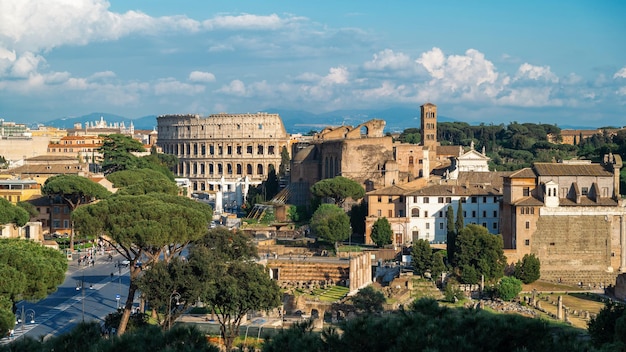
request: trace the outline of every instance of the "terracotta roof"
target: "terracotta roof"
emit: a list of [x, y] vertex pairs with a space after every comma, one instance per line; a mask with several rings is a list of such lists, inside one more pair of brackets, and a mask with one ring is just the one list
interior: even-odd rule
[[489, 185], [497, 188], [501, 188], [503, 184], [503, 178], [507, 176], [511, 175], [512, 171], [505, 171], [483, 172], [467, 171], [465, 172], [459, 172], [457, 179], [458, 184], [467, 184], [465, 183], [480, 185]]
[[513, 173], [508, 176], [510, 178], [536, 178], [536, 176], [533, 170], [529, 168], [524, 168], [513, 172]]
[[607, 176], [611, 177], [614, 174], [607, 170], [601, 164], [578, 164], [556, 163], [534, 163], [533, 168], [538, 176]]
[[34, 161], [57, 161], [70, 160], [75, 161], [77, 160], [76, 156], [57, 155], [53, 155], [47, 154], [45, 155], [41, 155], [25, 159], [25, 160], [29, 162]]
[[517, 206], [542, 206], [545, 204], [540, 200], [531, 196], [517, 200], [516, 202], [512, 203]]
[[75, 164], [71, 165], [63, 164], [51, 164], [49, 165], [25, 165], [21, 166], [2, 172], [2, 174], [19, 175], [44, 175], [67, 174], [76, 174], [81, 173], [88, 172], [88, 164]]
[[457, 185], [445, 184], [443, 185], [433, 185], [405, 194], [408, 196], [472, 196], [476, 195], [485, 196], [501, 196], [502, 192], [497, 188], [487, 186], [473, 185], [466, 186], [464, 185]]
[[457, 156], [459, 155], [459, 151], [460, 149], [458, 145], [449, 145], [447, 146], [438, 146], [436, 147], [436, 151], [437, 155], [451, 155]]
[[403, 195], [407, 193], [412, 191], [396, 185], [391, 186], [380, 189], [371, 191], [366, 193], [368, 195]]
[[561, 206], [617, 206], [618, 202], [610, 198], [600, 198], [597, 202], [585, 196], [581, 196], [580, 203], [576, 203], [574, 200], [567, 198], [559, 198], [559, 205]]

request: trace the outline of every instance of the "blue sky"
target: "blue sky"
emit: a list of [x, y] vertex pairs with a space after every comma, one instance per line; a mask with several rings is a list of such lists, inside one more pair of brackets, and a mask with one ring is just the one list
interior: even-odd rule
[[533, 122], [575, 126], [626, 126], [626, 1], [325, 1], [285, 1], [45, 0], [0, 0], [0, 119], [21, 122], [41, 122], [60, 117], [80, 116], [93, 112], [105, 112], [130, 117], [176, 113], [254, 112], [277, 108], [318, 113], [344, 109], [382, 109], [392, 107], [416, 107], [428, 101], [439, 106], [439, 114], [472, 124], [483, 123]]

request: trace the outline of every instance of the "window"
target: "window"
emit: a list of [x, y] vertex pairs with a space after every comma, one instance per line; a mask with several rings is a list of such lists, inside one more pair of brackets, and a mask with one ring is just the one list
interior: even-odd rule
[[393, 210], [389, 209], [388, 212], [388, 217], [391, 218], [393, 217]]
[[530, 222], [528, 221], [525, 222], [525, 227], [526, 229], [530, 229]]
[[243, 154], [242, 153], [242, 146], [237, 146], [236, 149], [236, 153], [239, 155]]
[[467, 211], [463, 211], [463, 217], [466, 218], [467, 216]]
[[69, 228], [69, 220], [63, 220], [63, 227], [65, 228]]
[[377, 201], [378, 199], [378, 203], [381, 203], [382, 201], [382, 197], [380, 196], [379, 195]]
[[378, 209], [380, 210], [377, 210], [377, 216], [380, 217], [382, 216], [382, 210]]
[[443, 212], [441, 211], [438, 212], [438, 217], [441, 217], [439, 218], [443, 217]]
[[203, 144], [201, 147], [201, 153], [203, 156], [206, 155], [206, 145]]
[[392, 196], [389, 196], [388, 199], [388, 203], [393, 203], [393, 199]]
[[452, 202], [451, 197], [446, 197], [445, 202], [449, 204], [450, 203]]
[[223, 148], [222, 146], [218, 146], [218, 155], [222, 155], [223, 153]]
[[495, 222], [492, 224], [492, 228], [495, 230], [497, 230], [498, 227], [497, 222]]
[[268, 146], [268, 154], [272, 155], [275, 154], [274, 151], [275, 147], [272, 145], [273, 146]]
[[530, 214], [534, 214], [534, 207], [531, 207], [530, 210]]
[[416, 208], [415, 208], [411, 210], [411, 217], [419, 217], [420, 215], [420, 210]]
[[471, 203], [477, 203], [477, 197], [473, 196], [472, 198], [471, 196]]
[[444, 197], [438, 197], [438, 203], [444, 203]]
[[483, 227], [487, 228], [487, 224], [488, 223], [484, 222], [482, 224]]
[[461, 203], [466, 203], [466, 197], [461, 197], [460, 200]]
[[232, 155], [232, 146], [227, 146], [227, 155]]
[[530, 242], [529, 238], [528, 240], [527, 238], [524, 242], [526, 246], [529, 246]]
[[423, 197], [423, 203], [429, 203], [429, 197]]
[[484, 202], [482, 203], [487, 203], [487, 198], [488, 197], [484, 196], [482, 201]]
[[493, 203], [497, 203], [498, 201], [498, 197], [495, 197], [494, 195], [493, 199]]
[[60, 212], [60, 208], [57, 206], [55, 206], [53, 210], [54, 215], [55, 214], [59, 214]]
[[428, 217], [428, 211], [424, 211], [424, 217]]
[[526, 197], [530, 195], [530, 188], [528, 187], [524, 187], [523, 190], [523, 196], [527, 196]]
[[214, 155], [214, 147], [215, 146], [211, 145], [209, 147], [209, 153], [210, 155]]
[[482, 213], [482, 217], [487, 217], [487, 211], [483, 211]]
[[425, 226], [426, 229], [430, 229], [430, 223], [426, 223]]
[[264, 154], [264, 146], [262, 145], [258, 145], [258, 149], [257, 154], [260, 155]]
[[525, 214], [525, 209], [526, 208], [522, 207], [520, 209], [520, 214]]
[[413, 198], [413, 203], [417, 203], [418, 202], [418, 198], [419, 197], [415, 196]]
[[476, 212], [474, 209], [472, 212], [472, 217], [475, 218], [476, 216]]
[[588, 187], [582, 187], [582, 188], [581, 192], [583, 196], [589, 195], [588, 194]]
[[253, 148], [250, 144], [248, 147], [247, 145], [247, 154], [252, 154], [253, 152]]
[[444, 224], [443, 223], [439, 223], [439, 229], [442, 230], [443, 230], [444, 226]]
[[498, 217], [497, 213], [498, 212], [494, 210], [493, 213], [493, 217], [496, 218]]

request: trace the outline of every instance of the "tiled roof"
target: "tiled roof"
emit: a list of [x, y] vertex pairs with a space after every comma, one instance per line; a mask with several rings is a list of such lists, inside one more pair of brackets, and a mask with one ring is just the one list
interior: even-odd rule
[[536, 176], [532, 169], [528, 168], [524, 168], [519, 170], [515, 171], [508, 176], [508, 177], [513, 178], [535, 178]]
[[534, 163], [533, 168], [538, 176], [609, 176], [609, 177], [614, 175], [599, 164], [575, 164], [553, 163]]
[[542, 206], [545, 204], [540, 200], [531, 196], [517, 200], [514, 204], [514, 205], [519, 206]]
[[2, 172], [2, 174], [19, 175], [43, 175], [66, 174], [74, 174], [83, 173], [88, 171], [88, 164], [75, 164], [71, 165], [63, 164], [51, 164], [49, 165], [25, 165], [21, 166]]
[[436, 154], [439, 155], [452, 155], [457, 156], [459, 155], [459, 151], [460, 149], [458, 145], [449, 145], [447, 146], [437, 146], [436, 149]]
[[559, 198], [559, 206], [617, 206], [618, 202], [610, 198], [600, 198], [597, 202], [585, 196], [581, 196], [580, 203], [576, 203], [574, 200], [567, 198]]
[[405, 195], [403, 194], [408, 193], [411, 191], [396, 185], [391, 186], [380, 189], [367, 192], [367, 195]]
[[468, 185], [470, 186], [460, 185], [442, 184], [444, 185], [433, 185], [405, 194], [408, 196], [471, 196], [475, 195], [488, 196], [499, 196], [503, 193], [498, 189], [493, 187], [477, 185]]

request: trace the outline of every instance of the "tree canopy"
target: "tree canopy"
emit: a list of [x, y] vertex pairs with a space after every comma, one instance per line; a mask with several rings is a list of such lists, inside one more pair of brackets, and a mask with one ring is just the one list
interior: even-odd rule
[[343, 209], [333, 204], [321, 204], [314, 213], [311, 219], [310, 226], [314, 234], [320, 239], [332, 243], [337, 247], [337, 242], [345, 240], [351, 235], [350, 223], [350, 219]]
[[22, 208], [14, 205], [4, 198], [0, 198], [0, 225], [10, 224], [11, 223], [17, 226], [23, 226], [30, 220], [30, 216], [28, 212]]
[[5, 331], [14, 326], [15, 320], [12, 310], [14, 303], [20, 300], [38, 300], [57, 290], [57, 286], [64, 281], [67, 268], [67, 258], [60, 252], [31, 241], [14, 239], [0, 239], [0, 331]]
[[154, 192], [163, 193], [174, 195], [178, 195], [178, 188], [177, 184], [160, 171], [156, 171], [152, 169], [135, 169], [131, 170], [124, 170], [115, 172], [108, 175], [107, 178], [117, 188], [121, 188], [117, 194], [136, 195], [140, 195]]
[[490, 234], [486, 228], [478, 225], [470, 224], [463, 228], [460, 232], [456, 240], [456, 244], [455, 263], [461, 282], [471, 284], [477, 284], [480, 280], [480, 276], [484, 275], [486, 281], [496, 281], [504, 275], [504, 269], [506, 266], [506, 260], [503, 249], [503, 240], [501, 236]]
[[132, 152], [145, 152], [145, 149], [142, 143], [129, 136], [120, 134], [111, 134], [107, 135], [103, 135], [103, 143], [98, 151], [103, 155], [102, 168], [105, 175], [118, 171], [137, 168], [138, 160], [139, 158], [132, 154]]
[[368, 286], [361, 289], [353, 296], [352, 295], [351, 301], [355, 309], [359, 312], [369, 314], [374, 313], [378, 313], [383, 311], [383, 305], [386, 301], [385, 295], [382, 292], [375, 289], [371, 286]]
[[540, 277], [540, 263], [539, 259], [533, 254], [525, 254], [521, 261], [519, 260], [515, 265], [514, 276], [520, 280], [525, 284], [529, 284], [539, 279]]
[[158, 261], [161, 256], [167, 262], [174, 256], [178, 255], [190, 242], [198, 239], [205, 235], [212, 217], [212, 208], [206, 204], [194, 201], [185, 197], [154, 193], [148, 195], [118, 195], [110, 197], [100, 202], [79, 208], [71, 215], [77, 230], [81, 233], [101, 236], [105, 240], [116, 245], [119, 253], [130, 261], [130, 277], [131, 281], [124, 311], [124, 316], [118, 330], [118, 334], [123, 334], [129, 317], [133, 299], [137, 288], [136, 281], [141, 269], [135, 266], [136, 261], [144, 260], [144, 266], [148, 266]]
[[419, 239], [413, 243], [411, 252], [412, 258], [412, 264], [414, 271], [417, 275], [424, 276], [425, 273], [430, 270], [432, 266], [433, 256], [433, 252], [431, 247], [429, 241], [423, 239]]
[[[72, 213], [81, 205], [90, 203], [97, 199], [102, 199], [108, 197], [111, 193], [103, 186], [85, 177], [74, 175], [65, 175], [61, 174], [50, 177], [46, 180], [42, 189], [42, 193], [46, 195], [59, 197], [63, 202], [67, 204]], [[72, 225], [70, 236], [70, 250], [74, 250], [74, 229]]]
[[362, 199], [365, 195], [365, 189], [357, 182], [342, 176], [337, 176], [330, 179], [324, 179], [319, 181], [312, 186], [311, 187], [311, 193], [316, 196], [322, 198], [333, 198], [336, 205], [341, 206], [347, 198], [351, 198], [355, 200]]
[[271, 280], [265, 267], [251, 260], [256, 254], [256, 248], [249, 236], [240, 231], [231, 232], [222, 228], [217, 228], [209, 231], [207, 236], [198, 241], [191, 247], [189, 255], [189, 263], [192, 267], [195, 286], [194, 297], [198, 297], [205, 305], [211, 308], [216, 315], [227, 350], [231, 348], [234, 340], [238, 333], [242, 318], [252, 310], [265, 311], [278, 307], [281, 303], [281, 292], [276, 282]]
[[386, 217], [383, 217], [376, 220], [372, 227], [371, 234], [370, 236], [372, 240], [379, 248], [392, 243], [392, 231], [390, 223]]

